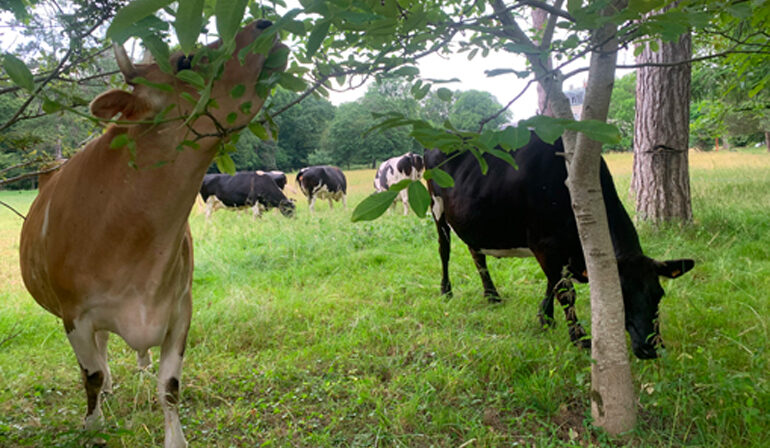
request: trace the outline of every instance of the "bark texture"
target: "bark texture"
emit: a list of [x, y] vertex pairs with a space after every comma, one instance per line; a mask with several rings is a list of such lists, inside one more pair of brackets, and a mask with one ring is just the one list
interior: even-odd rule
[[[636, 195], [637, 218], [655, 223], [670, 222], [691, 222], [692, 216], [688, 161], [689, 135], [689, 115], [691, 68], [690, 63], [667, 67], [641, 67], [637, 72], [633, 172], [631, 188]], [[637, 59], [637, 63], [667, 63], [689, 59], [691, 55], [691, 38], [688, 32], [675, 42], [658, 42], [659, 51], [653, 53], [648, 44]]]
[[[567, 183], [571, 196], [591, 286], [592, 356], [595, 362], [592, 368], [592, 389], [591, 396], [594, 424], [614, 435], [632, 429], [636, 422], [636, 402], [626, 344], [624, 310], [616, 259], [610, 235], [599, 178], [601, 143], [588, 139], [582, 134], [567, 130], [562, 136], [565, 148], [568, 173]], [[592, 32], [592, 42], [602, 44], [592, 55], [582, 115], [581, 119], [606, 120], [614, 79], [617, 51], [614, 25], [610, 24]], [[553, 115], [558, 118], [573, 119], [570, 102], [562, 90], [563, 76], [559, 71], [549, 72], [535, 51], [525, 54], [548, 98]], [[502, 0], [490, 0], [505, 35], [518, 44], [536, 47], [521, 30]], [[622, 10], [626, 4], [626, 0], [616, 0], [607, 7], [611, 10]], [[546, 25], [543, 42], [550, 44], [549, 31], [553, 23], [552, 18]], [[560, 8], [563, 0], [556, 0], [554, 7]]]
[[[595, 362], [591, 370], [591, 405], [594, 424], [605, 429], [609, 434], [617, 434], [630, 430], [635, 426], [637, 417], [636, 402], [625, 335], [625, 313], [614, 249], [611, 239], [599, 178], [602, 143], [588, 139], [584, 134], [578, 134], [574, 152], [568, 163], [568, 185], [582, 245], [591, 287], [592, 357]], [[612, 25], [608, 25], [593, 32], [592, 42], [607, 42], [592, 54], [583, 110], [581, 119], [606, 121], [615, 74], [617, 51], [616, 28]]]
[[[537, 85], [538, 103], [538, 114], [549, 116], [554, 116], [549, 103], [548, 93], [539, 82]], [[548, 14], [545, 10], [538, 8], [532, 8], [532, 16], [533, 28], [542, 32], [545, 30]], [[553, 69], [552, 59], [549, 54], [544, 63], [544, 69], [549, 71]], [[535, 42], [541, 47], [543, 43], [542, 37], [540, 40]]]

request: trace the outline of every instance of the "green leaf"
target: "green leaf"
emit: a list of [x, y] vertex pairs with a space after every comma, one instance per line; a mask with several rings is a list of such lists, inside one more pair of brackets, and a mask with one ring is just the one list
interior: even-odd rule
[[142, 77], [136, 77], [131, 80], [135, 84], [143, 85], [163, 91], [168, 92], [173, 92], [174, 90], [172, 86], [168, 84], [164, 83], [153, 83]]
[[193, 86], [199, 90], [204, 88], [205, 84], [205, 80], [197, 73], [191, 70], [182, 70], [176, 74], [177, 78]]
[[584, 134], [591, 139], [608, 144], [616, 144], [620, 142], [621, 138], [620, 132], [615, 125], [596, 120], [585, 120], [583, 121], [576, 121], [568, 123], [564, 126], [568, 129], [580, 132]]
[[533, 127], [536, 134], [546, 143], [553, 144], [562, 134], [564, 130], [564, 120], [546, 116], [538, 115], [525, 120], [526, 124]]
[[307, 86], [306, 82], [303, 79], [287, 73], [281, 73], [279, 81], [279, 85], [293, 91], [300, 92], [304, 90]]
[[[105, 36], [122, 44], [126, 36], [122, 36], [123, 32], [139, 21], [161, 9], [169, 5], [174, 0], [136, 0], [131, 2], [117, 12], [110, 25]], [[115, 40], [120, 34], [123, 40]]]
[[113, 149], [121, 148], [125, 146], [129, 143], [130, 139], [128, 135], [124, 133], [122, 133], [115, 136], [111, 141], [109, 147]]
[[216, 158], [216, 166], [220, 172], [232, 175], [236, 173], [236, 167], [234, 162], [228, 153], [219, 153]]
[[438, 89], [436, 93], [439, 98], [443, 101], [447, 102], [451, 101], [452, 97], [452, 91], [447, 88], [443, 87]]
[[245, 9], [248, 2], [247, 0], [217, 0], [214, 12], [216, 19], [217, 31], [223, 41], [231, 41], [240, 28], [240, 24], [244, 16]]
[[304, 22], [296, 20], [287, 20], [285, 24], [283, 24], [283, 28], [295, 35], [304, 36], [306, 32], [305, 26]]
[[372, 194], [357, 205], [353, 212], [351, 219], [352, 222], [367, 221], [375, 219], [382, 215], [390, 206], [398, 195], [398, 191], [391, 191], [386, 191]]
[[237, 120], [238, 114], [235, 112], [230, 112], [226, 117], [226, 121], [228, 124], [232, 124]]
[[487, 152], [503, 160], [516, 169], [517, 165], [514, 159], [511, 154], [505, 151], [494, 148], [490, 148]]
[[256, 122], [251, 122], [253, 123], [249, 123], [248, 127], [252, 134], [262, 140], [268, 140], [269, 137], [265, 129], [260, 123]]
[[454, 181], [452, 177], [446, 172], [439, 168], [435, 168], [426, 170], [423, 176], [427, 180], [432, 180], [441, 187], [445, 188], [449, 188], [454, 186]]
[[161, 70], [167, 73], [172, 73], [172, 69], [169, 60], [170, 52], [167, 43], [155, 35], [150, 34], [143, 37], [142, 41], [145, 47], [150, 51]]
[[328, 34], [331, 22], [325, 20], [316, 24], [309, 37], [306, 50], [306, 57], [310, 58], [314, 55], [319, 48], [322, 42]]
[[182, 50], [185, 55], [189, 55], [197, 41], [200, 32], [202, 27], [202, 19], [204, 0], [184, 0], [178, 2], [179, 6], [176, 12], [176, 17], [174, 22], [174, 26], [179, 43]]
[[269, 54], [264, 64], [264, 68], [269, 69], [277, 69], [283, 67], [287, 64], [289, 53], [289, 48], [281, 48]]
[[387, 189], [390, 191], [394, 191], [399, 192], [404, 189], [408, 187], [408, 185], [414, 180], [408, 179], [404, 179], [392, 185]]
[[419, 75], [420, 71], [417, 67], [411, 66], [403, 66], [389, 73], [392, 75], [397, 76], [415, 76]]
[[505, 150], [516, 150], [526, 145], [530, 139], [530, 132], [525, 124], [518, 126], [507, 126], [500, 134], [498, 142]]
[[726, 7], [726, 11], [730, 14], [740, 19], [746, 19], [752, 16], [752, 7], [750, 2], [731, 2], [731, 4]]
[[45, 98], [42, 105], [42, 108], [45, 113], [50, 114], [58, 111], [63, 109], [65, 107], [61, 103]]
[[511, 69], [492, 69], [490, 70], [485, 70], [484, 74], [485, 73], [487, 77], [493, 77], [511, 73], [515, 73], [515, 70]]
[[409, 204], [410, 206], [417, 216], [424, 217], [431, 201], [430, 194], [421, 181], [413, 181], [409, 186], [407, 191]]
[[11, 80], [17, 85], [25, 90], [32, 92], [35, 87], [34, 80], [32, 74], [23, 61], [22, 61], [10, 53], [4, 55], [4, 61], [3, 66]]
[[26, 9], [27, 5], [25, 1], [19, 0], [12, 0], [8, 1], [4, 1], [2, 5], [1, 9], [11, 10], [18, 21], [23, 22], [27, 20], [29, 16], [29, 14]]

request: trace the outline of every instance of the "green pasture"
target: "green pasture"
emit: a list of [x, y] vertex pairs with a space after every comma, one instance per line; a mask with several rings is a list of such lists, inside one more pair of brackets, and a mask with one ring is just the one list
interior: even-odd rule
[[[375, 222], [350, 223], [351, 208], [372, 191], [373, 170], [347, 171], [350, 188], [347, 210], [317, 201], [315, 217], [308, 214], [307, 202], [290, 183], [287, 189], [298, 201], [297, 219], [289, 220], [273, 210], [257, 221], [248, 213], [217, 211], [208, 223], [197, 205], [190, 219], [195, 242], [194, 311], [182, 379], [181, 418], [191, 447], [510, 447], [515, 446], [770, 447], [770, 292], [770, 155], [763, 153], [691, 153], [692, 192], [695, 223], [687, 228], [638, 226], [646, 254], [658, 258], [694, 257], [696, 269], [680, 279], [662, 281], [667, 294], [661, 305], [661, 331], [667, 347], [657, 361], [631, 361], [641, 413], [637, 430], [613, 440], [590, 425], [590, 354], [570, 345], [562, 314], [553, 330], [540, 329], [536, 315], [546, 282], [534, 259], [490, 260], [490, 270], [505, 302], [488, 305], [468, 251], [454, 238], [451, 269], [455, 297], [439, 297], [440, 268], [434, 224], [429, 217], [401, 216], [400, 207]], [[36, 304], [24, 289], [18, 270], [18, 237], [22, 219], [4, 207], [0, 208], [0, 447], [80, 446], [90, 436], [79, 430], [86, 405], [76, 361], [59, 321]], [[134, 353], [116, 336], [109, 347], [115, 392], [105, 402], [104, 436], [109, 447], [146, 447], [163, 445], [163, 418], [155, 399], [157, 355], [151, 372], [138, 371]], [[607, 158], [627, 209], [631, 155], [611, 154]], [[2, 191], [0, 199], [24, 213], [36, 193]], [[578, 315], [590, 328], [587, 285], [578, 286]]]

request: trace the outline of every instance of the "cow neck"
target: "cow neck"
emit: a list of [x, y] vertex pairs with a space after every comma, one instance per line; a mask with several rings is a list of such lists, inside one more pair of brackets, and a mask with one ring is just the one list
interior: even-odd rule
[[[96, 145], [94, 156], [102, 171], [111, 174], [104, 180], [118, 187], [112, 192], [114, 200], [120, 200], [126, 209], [134, 207], [143, 209], [145, 213], [150, 214], [154, 222], [164, 223], [168, 230], [177, 229], [186, 222], [206, 170], [211, 163], [216, 153], [215, 147], [216, 139], [210, 138], [202, 142], [199, 149], [186, 148], [177, 151], [178, 144], [182, 141], [184, 129], [157, 128], [157, 130], [147, 129], [142, 126], [128, 127], [113, 126], [107, 130]], [[134, 157], [126, 147], [115, 149], [109, 148], [109, 144], [115, 136], [126, 133], [134, 139], [136, 149]]]
[[643, 255], [643, 253], [637, 232], [630, 217], [626, 211], [617, 193], [611, 176], [608, 169], [602, 160], [601, 172], [600, 176], [610, 232], [611, 237], [615, 253], [617, 259], [625, 259]]

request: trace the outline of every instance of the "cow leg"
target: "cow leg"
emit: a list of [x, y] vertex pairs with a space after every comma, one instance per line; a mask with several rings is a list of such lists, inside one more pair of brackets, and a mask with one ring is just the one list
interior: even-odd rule
[[346, 210], [347, 206], [346, 196], [344, 193], [342, 196], [343, 210]]
[[137, 351], [137, 364], [138, 368], [143, 370], [148, 368], [151, 363], [151, 355], [148, 349], [143, 351]]
[[328, 199], [330, 205], [330, 209], [333, 209], [333, 200], [330, 196]]
[[178, 317], [170, 322], [170, 327], [161, 346], [158, 379], [158, 393], [161, 406], [164, 412], [165, 424], [165, 448], [182, 448], [187, 446], [178, 413], [178, 409], [182, 363], [191, 316], [191, 297], [188, 292], [181, 303]]
[[207, 220], [210, 218], [213, 212], [214, 204], [213, 196], [211, 196], [206, 200], [205, 215]]
[[587, 334], [578, 321], [574, 307], [576, 295], [572, 281], [568, 278], [564, 277], [553, 287], [553, 293], [563, 307], [571, 341], [577, 346], [585, 348], [590, 348], [590, 340], [586, 339]]
[[315, 197], [313, 196], [309, 198], [309, 210], [312, 215], [314, 212]]
[[408, 195], [406, 191], [407, 190], [403, 190], [399, 193], [399, 197], [400, 195], [403, 206], [403, 215], [407, 217], [409, 209], [408, 202]]
[[99, 351], [99, 354], [103, 361], [104, 369], [104, 381], [101, 389], [103, 393], [112, 393], [112, 386], [111, 375], [107, 361], [107, 358], [109, 331], [103, 330], [95, 332], [95, 341]]
[[261, 218], [262, 215], [262, 211], [259, 203], [257, 201], [252, 208], [253, 219], [254, 218]]
[[[74, 351], [79, 364], [87, 399], [87, 411], [84, 421], [84, 427], [89, 430], [98, 429], [103, 419], [101, 408], [101, 391], [105, 383], [105, 378], [107, 374], [106, 360], [102, 355], [100, 347], [97, 341], [97, 337], [90, 322], [85, 320], [76, 322], [65, 319], [65, 329], [67, 333], [67, 337]], [[106, 340], [100, 335], [101, 341], [106, 348]]]
[[543, 327], [551, 327], [555, 325], [554, 314], [554, 308], [553, 304], [554, 298], [554, 289], [555, 285], [549, 278], [545, 297], [540, 305], [538, 315], [540, 322]]
[[489, 302], [494, 303], [501, 302], [499, 295], [493, 283], [487, 267], [486, 258], [487, 256], [469, 247], [469, 250], [476, 266], [478, 272], [481, 278], [484, 289], [484, 296]]
[[439, 250], [442, 266], [441, 293], [451, 297], [452, 295], [452, 290], [448, 270], [451, 248], [451, 236], [450, 229], [443, 216], [438, 219], [434, 219], [437, 227]]

